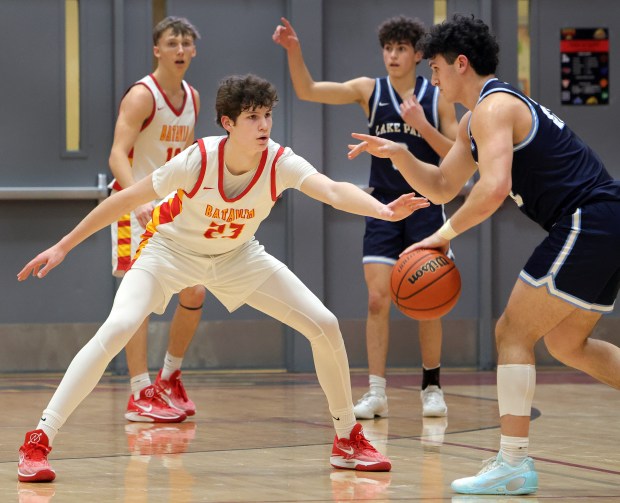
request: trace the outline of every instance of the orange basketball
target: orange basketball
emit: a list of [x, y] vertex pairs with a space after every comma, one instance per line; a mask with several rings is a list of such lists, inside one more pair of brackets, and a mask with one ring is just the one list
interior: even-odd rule
[[391, 297], [398, 309], [406, 315], [417, 320], [430, 320], [440, 318], [449, 312], [457, 303], [461, 289], [461, 281], [460, 274], [454, 262], [439, 250], [433, 249], [419, 249], [401, 256], [394, 266], [391, 275]]

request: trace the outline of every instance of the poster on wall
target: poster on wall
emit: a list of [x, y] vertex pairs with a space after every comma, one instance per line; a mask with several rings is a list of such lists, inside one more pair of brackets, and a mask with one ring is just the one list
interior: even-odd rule
[[598, 28], [562, 28], [560, 49], [561, 57], [561, 104], [566, 105], [609, 105], [609, 28]]

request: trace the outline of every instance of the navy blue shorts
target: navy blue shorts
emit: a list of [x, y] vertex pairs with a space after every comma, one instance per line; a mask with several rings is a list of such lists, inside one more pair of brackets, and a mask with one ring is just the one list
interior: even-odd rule
[[558, 297], [583, 309], [602, 313], [611, 312], [620, 287], [620, 201], [602, 201], [587, 205], [560, 219], [552, 228], [549, 234], [535, 250], [520, 274], [522, 280], [535, 287], [546, 286], [550, 294]]
[[[431, 206], [417, 211], [405, 219], [397, 222], [391, 222], [366, 216], [366, 225], [363, 243], [363, 263], [382, 263], [393, 265], [402, 251], [409, 246], [431, 235], [443, 225], [445, 217], [442, 205], [432, 205]], [[392, 194], [373, 191], [372, 196], [381, 202], [387, 204], [398, 198], [398, 194]]]

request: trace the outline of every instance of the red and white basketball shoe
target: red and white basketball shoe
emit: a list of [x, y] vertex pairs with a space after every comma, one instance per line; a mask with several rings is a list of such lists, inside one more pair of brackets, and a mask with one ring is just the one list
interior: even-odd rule
[[19, 450], [18, 475], [18, 480], [22, 482], [50, 482], [54, 480], [56, 476], [55, 472], [48, 463], [47, 456], [52, 449], [49, 445], [49, 440], [44, 431], [39, 429], [31, 431], [26, 433], [24, 443]]
[[151, 385], [140, 391], [139, 398], [135, 399], [133, 394], [131, 394], [128, 403], [125, 418], [131, 421], [142, 422], [169, 423], [175, 423], [184, 421], [187, 417], [184, 411], [176, 408], [168, 401], [164, 391], [158, 385]]
[[364, 436], [361, 424], [357, 423], [351, 432], [349, 438], [344, 438], [338, 439], [336, 435], [334, 440], [330, 462], [333, 467], [363, 471], [391, 471], [391, 463], [389, 459], [376, 450]]
[[181, 371], [177, 370], [171, 375], [169, 380], [165, 380], [161, 379], [162, 370], [159, 371], [155, 384], [161, 388], [173, 406], [185, 412], [186, 416], [193, 416], [196, 412], [196, 408], [194, 402], [189, 399], [181, 379]]

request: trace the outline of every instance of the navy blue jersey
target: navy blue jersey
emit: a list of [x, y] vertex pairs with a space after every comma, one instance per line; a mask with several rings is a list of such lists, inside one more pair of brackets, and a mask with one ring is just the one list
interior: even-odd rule
[[[512, 178], [512, 187], [511, 196], [526, 215], [548, 231], [562, 217], [573, 214], [575, 210], [590, 202], [609, 200], [620, 201], [620, 182], [613, 179], [607, 171], [598, 155], [589, 147], [556, 116], [550, 111], [533, 100], [511, 85], [494, 78], [490, 80], [483, 86], [478, 103], [491, 93], [498, 92], [509, 93], [523, 100], [529, 106], [532, 116], [532, 127], [526, 139], [513, 147]], [[468, 125], [472, 153], [476, 162], [478, 158], [477, 147]]]
[[[370, 135], [385, 138], [400, 143], [406, 144], [409, 150], [420, 160], [437, 165], [439, 161], [439, 156], [419, 134], [416, 130], [404, 122], [400, 113], [400, 106], [402, 99], [396, 92], [389, 81], [389, 77], [376, 78], [375, 87], [369, 101], [369, 114], [368, 123]], [[372, 156], [369, 186], [384, 193], [397, 194], [411, 193], [412, 188], [397, 169], [393, 165], [390, 159]], [[425, 113], [427, 119], [434, 127], [438, 128], [439, 124], [437, 105], [439, 94], [438, 88], [431, 86], [428, 80], [421, 76], [417, 76], [414, 92]]]

